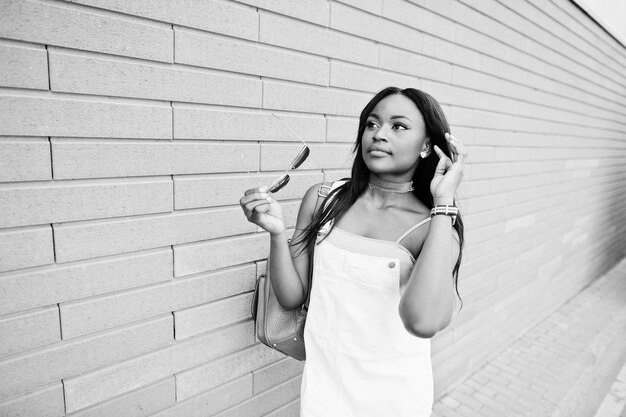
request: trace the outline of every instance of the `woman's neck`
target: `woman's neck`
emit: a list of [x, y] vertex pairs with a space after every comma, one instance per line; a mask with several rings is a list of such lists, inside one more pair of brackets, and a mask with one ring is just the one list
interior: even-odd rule
[[368, 183], [368, 189], [366, 190], [368, 195], [376, 206], [381, 207], [397, 201], [401, 201], [413, 197], [412, 191], [413, 191], [412, 181], [395, 180], [383, 179], [371, 173]]
[[369, 175], [368, 187], [373, 190], [376, 190], [383, 193], [402, 194], [409, 193], [414, 190], [412, 183], [412, 181], [408, 181], [399, 179], [390, 180], [388, 179], [384, 179], [372, 173]]

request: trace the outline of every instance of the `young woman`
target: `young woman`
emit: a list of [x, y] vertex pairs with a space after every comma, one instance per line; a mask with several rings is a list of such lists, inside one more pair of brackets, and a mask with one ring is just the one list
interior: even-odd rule
[[319, 184], [310, 188], [303, 198], [293, 239], [289, 242], [280, 205], [267, 192], [267, 187], [247, 190], [240, 202], [247, 219], [271, 233], [271, 280], [277, 299], [286, 308], [300, 307], [308, 295], [309, 253], [314, 248], [312, 284], [305, 334], [306, 360], [301, 392], [301, 417], [431, 416], [433, 387], [429, 339], [449, 324], [453, 312], [463, 236], [462, 222], [453, 206], [455, 193], [462, 178], [466, 155], [463, 145], [450, 134], [446, 119], [436, 100], [420, 90], [389, 87], [376, 94], [361, 113], [351, 178], [337, 188], [317, 207]]

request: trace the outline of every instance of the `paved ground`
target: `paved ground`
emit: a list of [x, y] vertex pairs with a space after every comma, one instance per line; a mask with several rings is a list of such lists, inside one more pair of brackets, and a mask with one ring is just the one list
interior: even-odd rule
[[523, 335], [504, 351], [459, 385], [455, 387], [435, 404], [433, 417], [562, 417], [569, 416], [592, 417], [626, 417], [626, 289], [626, 258], [618, 266], [583, 290], [557, 311]]
[[626, 365], [624, 365], [600, 406], [594, 417], [612, 417], [617, 416], [622, 417], [626, 417]]

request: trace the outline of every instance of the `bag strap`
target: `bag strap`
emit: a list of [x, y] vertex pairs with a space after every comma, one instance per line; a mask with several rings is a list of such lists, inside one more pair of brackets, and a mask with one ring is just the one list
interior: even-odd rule
[[[331, 192], [340, 186], [346, 183], [349, 180], [340, 180], [336, 181], [330, 182], [325, 182], [320, 185], [317, 195], [318, 195], [314, 209], [314, 213], [316, 213], [320, 204], [320, 200], [325, 200]], [[308, 284], [308, 288], [307, 297], [304, 304], [304, 308], [308, 309], [310, 299], [312, 279], [313, 272], [314, 250], [315, 246], [314, 244], [309, 253], [309, 265]], [[327, 223], [320, 230], [321, 232], [323, 228], [327, 232], [327, 227], [331, 226]]]
[[[325, 197], [332, 191], [345, 183], [349, 180], [338, 180], [340, 181], [335, 181], [329, 186], [322, 185], [318, 192], [318, 196], [326, 194], [322, 196]], [[332, 220], [323, 225], [318, 232], [318, 237], [322, 237], [326, 236], [329, 232], [331, 228], [332, 224]], [[324, 188], [324, 190], [321, 189]], [[319, 202], [319, 196], [318, 199]]]

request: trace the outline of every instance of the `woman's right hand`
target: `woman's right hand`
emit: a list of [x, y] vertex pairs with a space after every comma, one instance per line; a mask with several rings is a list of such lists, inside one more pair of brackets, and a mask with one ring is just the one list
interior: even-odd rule
[[240, 204], [247, 219], [251, 222], [259, 226], [273, 235], [282, 234], [286, 229], [283, 218], [283, 212], [280, 204], [267, 193], [267, 187], [264, 187], [245, 190], [244, 196], [240, 199]]

